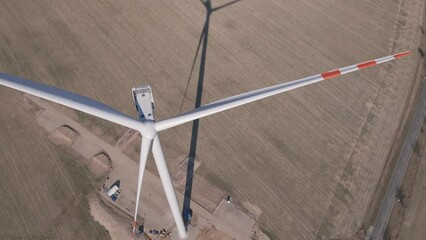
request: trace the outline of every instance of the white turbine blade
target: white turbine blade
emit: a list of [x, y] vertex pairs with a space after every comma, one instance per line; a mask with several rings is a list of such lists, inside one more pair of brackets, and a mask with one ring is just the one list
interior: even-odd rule
[[141, 130], [142, 123], [106, 105], [86, 97], [80, 95], [56, 88], [43, 84], [24, 79], [14, 76], [9, 75], [4, 73], [0, 73], [0, 85], [3, 85], [47, 100], [64, 105], [71, 108], [90, 114], [115, 123], [137, 130]]
[[345, 74], [392, 60], [409, 54], [412, 52], [405, 52], [403, 53], [397, 54], [349, 66], [337, 69], [308, 77], [260, 89], [241, 94], [210, 103], [178, 116], [156, 122], [155, 127], [157, 131], [161, 131], [185, 123], [223, 111], [245, 104], [284, 92], [321, 81], [333, 78]]
[[182, 239], [186, 239], [187, 233], [182, 217], [178, 203], [174, 188], [167, 166], [163, 152], [158, 135], [154, 137], [152, 149], [153, 154], [158, 170], [165, 192], [170, 208], [178, 230], [179, 236]]
[[140, 156], [139, 169], [138, 179], [137, 186], [137, 191], [136, 202], [134, 218], [133, 229], [132, 235], [132, 239], [134, 239], [134, 235], [136, 230], [137, 221], [137, 217], [141, 191], [144, 172], [145, 170], [147, 159], [151, 144], [152, 140], [142, 137], [141, 148]]

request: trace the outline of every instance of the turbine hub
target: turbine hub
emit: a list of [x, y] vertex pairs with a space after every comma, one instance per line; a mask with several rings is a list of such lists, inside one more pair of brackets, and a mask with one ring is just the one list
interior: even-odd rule
[[141, 135], [145, 138], [148, 139], [152, 140], [157, 134], [157, 132], [155, 128], [155, 123], [154, 121], [150, 121], [144, 120], [146, 121], [142, 121], [143, 124], [141, 129], [140, 130]]

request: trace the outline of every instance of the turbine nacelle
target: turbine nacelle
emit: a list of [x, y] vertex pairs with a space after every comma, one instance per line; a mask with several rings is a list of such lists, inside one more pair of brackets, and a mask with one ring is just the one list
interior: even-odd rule
[[144, 138], [151, 140], [156, 136], [157, 132], [155, 128], [155, 118], [154, 113], [155, 105], [151, 87], [148, 85], [142, 85], [144, 86], [132, 88], [132, 93], [135, 105], [139, 120], [143, 123], [142, 127], [139, 131]]
[[132, 88], [132, 92], [135, 104], [136, 110], [137, 110], [139, 119], [143, 121], [145, 120], [149, 120], [153, 121], [155, 120], [154, 113], [155, 103], [154, 105], [154, 100], [151, 87], [148, 85], [144, 85], [140, 87]]

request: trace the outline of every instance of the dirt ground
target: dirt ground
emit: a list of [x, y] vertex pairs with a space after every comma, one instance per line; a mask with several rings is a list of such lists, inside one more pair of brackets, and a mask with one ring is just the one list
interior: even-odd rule
[[[425, 167], [426, 135], [424, 131], [420, 133], [411, 159], [399, 193], [401, 200], [399, 203], [395, 204], [385, 235], [385, 239], [393, 240], [394, 239], [424, 239], [425, 233], [423, 226], [426, 214], [424, 205], [425, 201], [424, 187], [426, 183], [425, 178]], [[426, 129], [426, 123], [423, 124], [423, 129]]]
[[[261, 209], [260, 226], [273, 239], [309, 239], [346, 238], [354, 235], [362, 225], [392, 145], [410, 91], [416, 58], [415, 54], [399, 61], [291, 92], [201, 120], [198, 138], [197, 159], [201, 164], [198, 174], [241, 202], [249, 202]], [[205, 19], [205, 9], [199, 1], [119, 1], [3, 1], [0, 10], [0, 71], [56, 86], [99, 100], [127, 114], [135, 116], [130, 89], [147, 82], [153, 87], [156, 104], [156, 119], [162, 119], [178, 113], [183, 102], [183, 111], [191, 109], [196, 95], [197, 78], [188, 79]], [[332, 0], [314, 1], [243, 0], [213, 13], [211, 17], [203, 95], [203, 104], [253, 89], [291, 80], [386, 55], [417, 48], [424, 0], [336, 1]], [[39, 136], [36, 143], [16, 136], [42, 134], [35, 130], [23, 132], [21, 124], [14, 122], [21, 94], [1, 88], [1, 126], [4, 133], [0, 138], [2, 151], [19, 152], [16, 156], [26, 164], [35, 157], [45, 160], [46, 154], [54, 148]], [[189, 150], [191, 126], [187, 125], [160, 133], [172, 172]], [[70, 111], [74, 117], [94, 127], [113, 144], [126, 130]], [[4, 171], [14, 172], [15, 180], [28, 177], [21, 167], [16, 168], [11, 156]], [[18, 194], [38, 196], [34, 188]], [[35, 124], [22, 109], [18, 109], [28, 120], [27, 125]], [[19, 216], [12, 210], [3, 210], [7, 216]], [[59, 172], [52, 182], [64, 181]], [[38, 162], [32, 167], [40, 169], [46, 163]], [[228, 1], [213, 1], [213, 8]], [[56, 193], [48, 191], [44, 196], [52, 197]], [[23, 217], [16, 217], [15, 223], [22, 222]], [[38, 213], [34, 209], [27, 217]]]
[[2, 217], [0, 221], [0, 238], [5, 239], [109, 239], [108, 231], [102, 226], [95, 222], [89, 211], [89, 206], [86, 196], [96, 188], [96, 180], [91, 177], [87, 168], [81, 165], [75, 160], [82, 157], [64, 147], [54, 144], [50, 141], [46, 132], [34, 122], [34, 115], [37, 110], [30, 105], [24, 104], [24, 98], [22, 94], [11, 92], [1, 88], [0, 93], [1, 104], [0, 125], [2, 129], [0, 137], [0, 189], [2, 196], [0, 200], [1, 209], [0, 213]]
[[[421, 191], [418, 186], [422, 184], [423, 169], [422, 165], [425, 139], [424, 129], [426, 128], [424, 122], [422, 128], [414, 147], [413, 153], [408, 166], [399, 192], [400, 202], [396, 203], [392, 212], [385, 234], [385, 239], [423, 239], [424, 235], [419, 232], [418, 229], [413, 228], [413, 222], [408, 222], [413, 219], [413, 214], [420, 213], [416, 217], [421, 216], [421, 209], [418, 208], [421, 206]], [[365, 228], [371, 226], [374, 221], [384, 193], [387, 187], [389, 177], [395, 166], [395, 162], [398, 157], [401, 148], [411, 124], [424, 84], [424, 77], [426, 73], [426, 67], [424, 58], [419, 58], [416, 72], [416, 76], [411, 95], [405, 111], [405, 115], [402, 121], [396, 137], [380, 182], [374, 199], [371, 204], [371, 212], [367, 215]], [[426, 45], [426, 39], [424, 34], [424, 30], [426, 26], [426, 16], [424, 15], [421, 25], [422, 29], [421, 43], [418, 51], [422, 52]], [[426, 12], [426, 4], [423, 11]], [[414, 209], [417, 213], [413, 213]], [[407, 216], [408, 213], [412, 216]], [[419, 217], [418, 221], [422, 220]]]
[[[112, 239], [131, 239], [131, 230], [132, 226], [131, 223], [133, 219], [129, 216], [125, 218], [125, 215], [121, 213], [113, 206], [109, 203], [102, 201], [99, 196], [93, 195], [89, 200], [90, 208], [90, 212], [93, 216], [96, 221], [101, 222], [108, 231]], [[128, 223], [127, 225], [124, 223]]]
[[399, 127], [390, 152], [376, 191], [374, 195], [370, 204], [370, 210], [365, 218], [363, 229], [367, 229], [374, 224], [378, 211], [384, 195], [389, 183], [389, 180], [394, 169], [401, 150], [412, 122], [421, 93], [424, 85], [424, 81], [422, 77], [425, 72], [425, 69], [422, 70], [422, 66], [424, 66], [424, 60], [419, 57], [418, 66], [416, 76], [412, 88], [411, 93], [406, 105], [405, 110], [404, 116]]
[[216, 227], [209, 225], [211, 226], [207, 226], [202, 229], [196, 239], [197, 240], [234, 240], [219, 230], [215, 228]]
[[[426, 185], [425, 176], [425, 163], [426, 137], [423, 131], [417, 143], [416, 152], [412, 159], [413, 163], [417, 168], [411, 168], [408, 178], [402, 189], [402, 197], [401, 203], [395, 211], [398, 217], [393, 218], [399, 220], [400, 226], [395, 227], [395, 229], [400, 231], [394, 231], [391, 227], [389, 233], [397, 233], [394, 235], [390, 234], [390, 236], [397, 236], [393, 239], [424, 239], [425, 234], [424, 223], [426, 219], [425, 204], [425, 183]], [[426, 124], [424, 124], [422, 129], [426, 129]], [[411, 182], [409, 178], [413, 180]]]
[[[426, 122], [424, 122], [413, 150], [413, 154], [411, 158], [400, 189], [399, 194], [400, 201], [395, 205], [385, 233], [385, 239], [424, 239], [425, 233], [422, 227], [420, 227], [425, 219], [424, 205], [425, 199], [424, 195], [425, 175], [425, 167], [426, 135], [424, 131], [426, 128]], [[421, 79], [419, 85], [424, 85], [424, 78], [426, 71], [424, 63], [424, 58], [419, 63], [419, 78]], [[426, 40], [423, 34], [422, 43], [422, 49], [426, 46]], [[419, 92], [418, 90], [416, 94], [412, 96], [413, 99], [418, 98]], [[426, 20], [424, 17], [422, 26], [426, 28]]]

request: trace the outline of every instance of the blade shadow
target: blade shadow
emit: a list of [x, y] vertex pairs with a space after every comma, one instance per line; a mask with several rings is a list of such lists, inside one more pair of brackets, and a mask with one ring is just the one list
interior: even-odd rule
[[[201, 55], [197, 88], [195, 103], [195, 108], [200, 108], [202, 101], [202, 96], [205, 70], [207, 53], [209, 32], [209, 27], [211, 14], [216, 11], [220, 10], [224, 8], [242, 0], [235, 0], [212, 9], [211, 0], [200, 0], [206, 9], [206, 18], [202, 32], [199, 41], [189, 77], [186, 87], [182, 102], [180, 107], [179, 114], [181, 113], [183, 105], [188, 89], [189, 84], [192, 76], [197, 58], [201, 47]], [[182, 214], [184, 222], [186, 226], [190, 223], [190, 215], [192, 215], [192, 211], [190, 207], [192, 194], [193, 179], [197, 145], [199, 125], [200, 123], [198, 119], [193, 122], [190, 146], [188, 158], [187, 172], [184, 196], [183, 209]]]
[[222, 5], [212, 9], [213, 13], [215, 11], [217, 11], [221, 9], [229, 6], [234, 4], [235, 3], [239, 2], [240, 1], [242, 0], [235, 0], [233, 1], [232, 1], [228, 3]]

